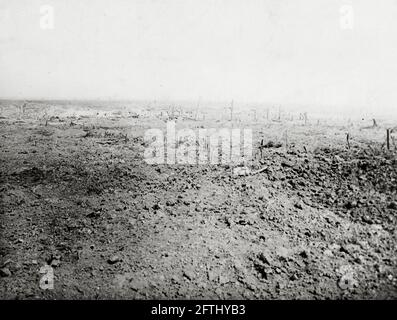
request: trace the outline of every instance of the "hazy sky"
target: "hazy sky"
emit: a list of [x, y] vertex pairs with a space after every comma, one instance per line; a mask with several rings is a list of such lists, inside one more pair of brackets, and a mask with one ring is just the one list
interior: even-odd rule
[[[295, 103], [357, 107], [357, 106], [390, 112], [397, 109], [397, 0], [364, 0], [350, 1], [328, 0], [119, 0], [60, 0], [46, 1], [24, 0], [0, 0], [0, 97], [30, 98], [197, 99], [219, 100], [268, 101], [282, 104]], [[39, 9], [44, 5], [51, 5], [54, 9], [53, 29], [41, 29], [45, 12]], [[347, 17], [342, 5], [351, 5], [354, 14]]]

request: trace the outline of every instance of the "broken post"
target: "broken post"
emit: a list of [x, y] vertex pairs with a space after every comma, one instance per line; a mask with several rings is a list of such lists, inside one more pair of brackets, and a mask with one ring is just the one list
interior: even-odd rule
[[262, 160], [263, 154], [264, 144], [264, 140], [262, 138], [261, 143], [259, 147], [260, 151], [260, 157]]

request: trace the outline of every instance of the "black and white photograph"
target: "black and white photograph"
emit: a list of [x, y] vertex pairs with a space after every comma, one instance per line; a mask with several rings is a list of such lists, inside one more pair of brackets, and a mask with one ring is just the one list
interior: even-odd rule
[[[167, 301], [167, 306], [154, 302], [147, 313], [184, 318], [189, 312], [199, 314], [245, 315], [244, 301], [283, 300], [395, 300], [397, 296], [397, 0], [101, 0], [0, 0], [0, 300], [92, 300]], [[172, 306], [172, 301], [197, 301], [195, 309]], [[199, 301], [218, 301], [218, 306], [200, 305]]]

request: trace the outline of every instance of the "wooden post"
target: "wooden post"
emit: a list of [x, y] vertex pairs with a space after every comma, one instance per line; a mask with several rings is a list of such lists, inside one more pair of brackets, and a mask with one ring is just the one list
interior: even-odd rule
[[285, 135], [285, 145], [287, 151], [288, 149], [288, 132], [286, 128]]
[[386, 129], [386, 142], [387, 150], [390, 150], [390, 129]]
[[350, 149], [350, 136], [348, 132], [346, 135], [346, 138], [348, 149]]

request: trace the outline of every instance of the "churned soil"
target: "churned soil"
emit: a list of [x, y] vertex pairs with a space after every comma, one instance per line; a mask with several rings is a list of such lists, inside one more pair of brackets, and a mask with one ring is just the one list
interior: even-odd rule
[[[339, 127], [301, 126], [289, 131], [291, 142], [289, 146], [263, 148], [262, 157], [257, 157], [246, 166], [253, 170], [264, 169], [256, 175], [235, 176], [231, 165], [148, 165], [143, 159], [144, 142], [143, 132], [158, 120], [149, 118], [140, 119], [111, 116], [102, 117], [61, 115], [44, 122], [28, 116], [20, 119], [7, 114], [0, 121], [0, 177], [1, 181], [0, 232], [0, 297], [4, 299], [213, 299], [397, 299], [397, 159], [395, 151], [386, 151], [377, 140], [370, 144], [354, 142], [349, 150], [344, 143], [344, 129]], [[54, 289], [45, 291], [40, 286], [40, 267], [50, 264], [54, 271]], [[267, 138], [267, 132], [281, 131], [280, 124], [255, 125], [257, 142]], [[205, 121], [193, 125], [205, 126]]]

